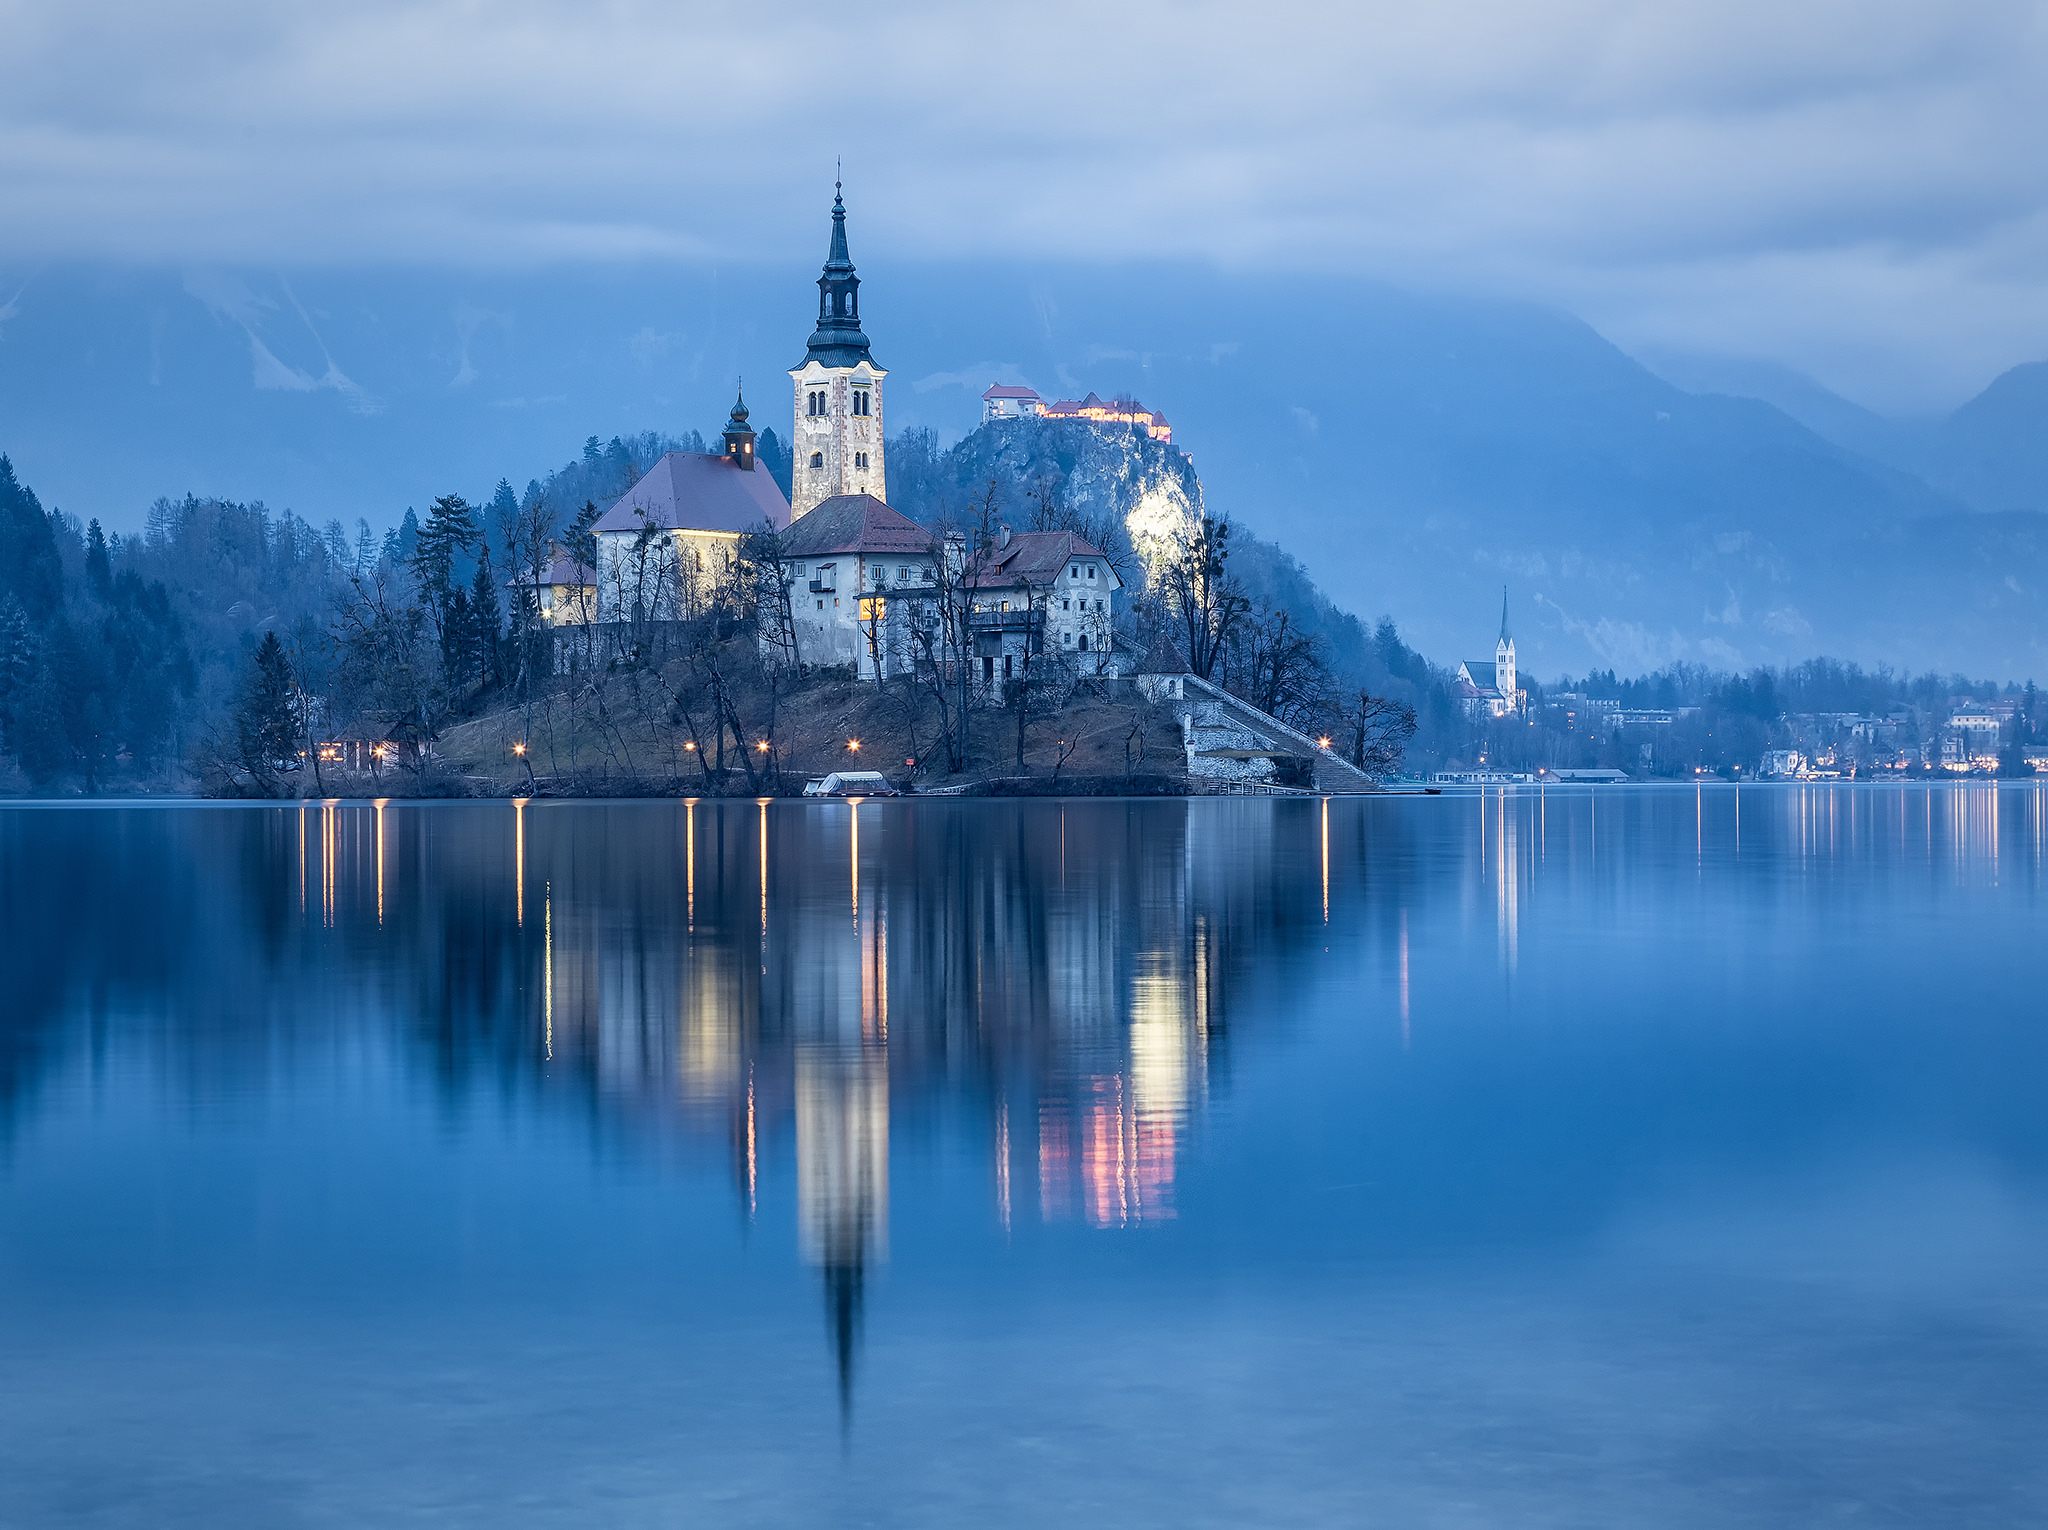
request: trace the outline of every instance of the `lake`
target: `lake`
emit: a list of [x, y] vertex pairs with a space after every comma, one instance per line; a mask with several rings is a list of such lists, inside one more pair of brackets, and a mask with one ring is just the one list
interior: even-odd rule
[[2048, 1016], [2042, 963], [2048, 800], [2032, 786], [1526, 789], [1364, 799], [16, 806], [0, 809], [0, 903], [8, 997], [0, 1042], [0, 1519], [7, 1526], [1572, 1525], [2042, 1524], [2048, 1513]]

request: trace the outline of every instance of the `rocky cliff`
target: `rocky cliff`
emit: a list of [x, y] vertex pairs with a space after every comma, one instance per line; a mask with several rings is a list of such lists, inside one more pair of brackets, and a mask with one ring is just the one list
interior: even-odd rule
[[1202, 513], [1202, 487], [1189, 458], [1173, 447], [1156, 442], [1141, 431], [1074, 420], [1017, 419], [987, 422], [941, 454], [929, 433], [911, 432], [889, 444], [887, 497], [891, 506], [921, 521], [931, 522], [943, 511], [965, 520], [995, 482], [1001, 517], [1020, 529], [1030, 524], [1032, 495], [1053, 486], [1067, 505], [1089, 520], [1108, 513], [1122, 520], [1139, 552], [1173, 534]]

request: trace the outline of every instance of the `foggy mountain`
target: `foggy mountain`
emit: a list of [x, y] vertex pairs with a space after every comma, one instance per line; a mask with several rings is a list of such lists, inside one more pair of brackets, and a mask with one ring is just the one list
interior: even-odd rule
[[[1519, 305], [1417, 296], [1351, 281], [1237, 277], [1194, 269], [971, 266], [862, 262], [864, 318], [887, 382], [887, 433], [928, 426], [947, 444], [973, 429], [989, 382], [1027, 383], [1049, 397], [1127, 391], [1167, 414], [1209, 506], [1293, 553], [1336, 604], [1367, 619], [1390, 613], [1408, 639], [1441, 663], [1490, 651], [1505, 583], [1525, 667], [1542, 675], [1597, 666], [1631, 671], [1679, 659], [1730, 667], [1816, 655], [2022, 678], [2048, 671], [2038, 644], [2048, 549], [2040, 438], [2048, 368], [2017, 368], [1944, 423], [1896, 428], [1793, 376], [1709, 386], [1660, 357], [1661, 377], [1570, 316]], [[716, 429], [743, 374], [757, 426], [778, 423], [812, 317], [817, 250], [780, 268], [567, 267], [483, 276], [442, 271], [273, 274], [59, 268], [12, 279], [0, 337], [0, 445], [50, 504], [125, 529], [161, 494], [215, 494], [385, 526], [444, 492], [486, 498], [499, 477], [520, 485], [571, 457], [588, 435]]]

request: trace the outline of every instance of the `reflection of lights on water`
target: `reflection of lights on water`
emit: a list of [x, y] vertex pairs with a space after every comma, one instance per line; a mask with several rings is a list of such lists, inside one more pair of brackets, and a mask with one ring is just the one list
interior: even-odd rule
[[544, 1045], [546, 1058], [552, 1060], [553, 1021], [554, 1017], [554, 971], [551, 882], [544, 883]]
[[[525, 855], [524, 813], [526, 799], [514, 799], [516, 852], [515, 859], [516, 915], [518, 928], [524, 928], [524, 877]], [[379, 921], [382, 922], [381, 876], [382, 858], [382, 816], [380, 807], [378, 818], [379, 892]]]
[[995, 1159], [997, 1206], [999, 1222], [1006, 1236], [1011, 1230], [1010, 1148], [1007, 1098], [998, 1098], [996, 1105], [996, 1128]]
[[[380, 928], [385, 923], [385, 810], [389, 799], [374, 799], [377, 915]], [[523, 928], [523, 834], [522, 830], [521, 847], [522, 886], [520, 908], [520, 921]]]
[[1399, 1011], [1404, 1049], [1410, 1043], [1410, 989], [1408, 924], [1407, 911], [1404, 907], [1400, 912], [1399, 936]]

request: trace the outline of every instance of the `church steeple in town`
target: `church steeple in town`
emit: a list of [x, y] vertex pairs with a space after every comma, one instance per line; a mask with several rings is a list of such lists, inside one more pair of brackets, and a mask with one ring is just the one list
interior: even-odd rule
[[1497, 688], [1512, 710], [1518, 706], [1518, 683], [1515, 645], [1510, 631], [1507, 588], [1504, 584], [1500, 636], [1497, 644], [1495, 667]]
[[860, 284], [848, 251], [842, 188], [836, 181], [828, 257], [819, 280], [820, 300], [817, 327], [808, 344], [807, 359], [815, 359], [830, 367], [849, 367], [869, 356], [869, 341], [860, 328], [858, 288]]
[[820, 296], [817, 324], [804, 357], [790, 372], [794, 388], [791, 516], [800, 517], [829, 498], [851, 494], [884, 494], [886, 484], [882, 408], [884, 370], [874, 363], [859, 317], [859, 280], [849, 253], [842, 186], [836, 180], [828, 255], [818, 282]]

